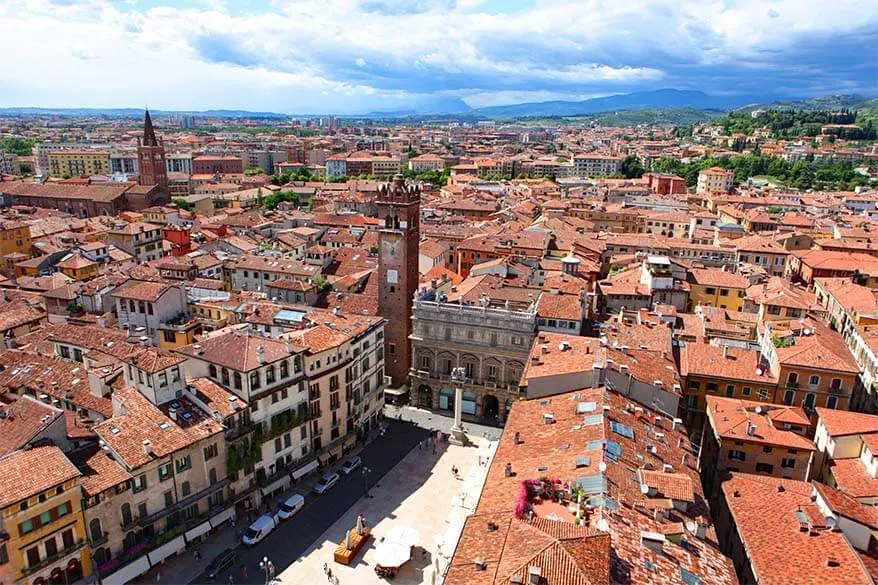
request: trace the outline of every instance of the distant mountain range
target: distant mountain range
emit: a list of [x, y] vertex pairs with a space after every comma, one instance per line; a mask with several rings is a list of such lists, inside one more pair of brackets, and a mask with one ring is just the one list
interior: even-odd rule
[[[375, 111], [362, 114], [341, 116], [347, 118], [412, 119], [417, 120], [432, 119], [504, 120], [526, 118], [571, 117], [628, 111], [662, 111], [671, 110], [708, 112], [713, 116], [732, 109], [783, 108], [812, 109], [824, 109], [876, 107], [874, 99], [856, 95], [834, 95], [817, 98], [767, 102], [765, 96], [716, 96], [693, 90], [661, 89], [657, 90], [615, 95], [578, 101], [557, 101], [533, 102], [471, 109], [461, 98], [440, 96], [419, 98], [394, 111]], [[12, 115], [99, 116], [129, 118], [142, 116], [143, 110], [134, 108], [101, 109], [97, 108], [0, 108], [0, 114]], [[189, 115], [216, 118], [252, 118], [281, 119], [300, 116], [271, 112], [254, 112], [242, 110], [174, 111], [150, 110], [156, 116]]]

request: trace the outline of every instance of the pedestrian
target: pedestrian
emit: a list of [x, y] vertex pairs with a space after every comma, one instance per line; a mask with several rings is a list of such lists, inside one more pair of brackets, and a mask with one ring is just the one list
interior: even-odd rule
[[245, 580], [248, 578], [249, 571], [247, 566], [245, 565], [241, 565], [241, 569], [242, 575]]
[[156, 576], [156, 583], [159, 583], [161, 580], [161, 572], [159, 571], [157, 571]]
[[422, 441], [419, 441], [418, 444], [418, 450], [422, 450]]
[[329, 573], [329, 569], [327, 563], [324, 563], [323, 567], [324, 573], [327, 577]]
[[327, 570], [327, 580], [331, 582], [333, 578], [333, 574], [330, 567]]
[[232, 574], [230, 573], [228, 576], [228, 581], [229, 585], [234, 585], [234, 579]]
[[196, 562], [200, 562], [201, 558], [200, 552], [197, 550], [195, 550], [193, 554], [196, 561]]

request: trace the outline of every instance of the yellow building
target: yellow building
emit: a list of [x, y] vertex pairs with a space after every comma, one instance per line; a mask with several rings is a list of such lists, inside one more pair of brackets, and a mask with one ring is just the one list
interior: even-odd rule
[[0, 559], [7, 562], [0, 564], [0, 576], [4, 583], [19, 585], [42, 583], [74, 583], [90, 575], [92, 569], [81, 505], [80, 473], [57, 446], [43, 446], [16, 451], [0, 459], [0, 527], [8, 539], [0, 541]]
[[48, 156], [50, 176], [55, 177], [74, 177], [86, 175], [110, 175], [110, 154], [105, 151], [87, 151], [64, 151], [50, 152]]
[[12, 221], [2, 221], [0, 224], [0, 256], [4, 256], [12, 253], [19, 253], [24, 254], [29, 257], [31, 256], [31, 248], [32, 242], [30, 229], [28, 225], [20, 222]]
[[200, 330], [200, 321], [194, 317], [182, 316], [173, 320], [159, 324], [160, 335], [159, 339], [160, 343], [159, 347], [164, 350], [171, 350], [193, 344], [195, 341], [195, 336]]
[[84, 281], [96, 277], [99, 273], [99, 264], [96, 262], [78, 254], [71, 254], [69, 257], [65, 258], [56, 264], [55, 267], [68, 276], [78, 281]]
[[698, 305], [722, 308], [732, 311], [740, 311], [743, 307], [749, 282], [745, 277], [718, 269], [693, 269], [689, 270], [688, 280], [690, 285], [690, 309]]

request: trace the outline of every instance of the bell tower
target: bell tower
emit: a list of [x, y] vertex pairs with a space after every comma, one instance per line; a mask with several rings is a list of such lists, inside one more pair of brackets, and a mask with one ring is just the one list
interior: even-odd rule
[[381, 184], [375, 201], [379, 222], [379, 314], [388, 320], [385, 329], [385, 373], [392, 378], [391, 385], [396, 388], [402, 387], [407, 381], [411, 364], [411, 344], [410, 339], [413, 298], [418, 286], [419, 221], [420, 187], [415, 185], [407, 185], [402, 175], [396, 174], [390, 184]]
[[162, 195], [168, 195], [168, 180], [165, 151], [162, 140], [157, 139], [149, 111], [146, 109], [144, 120], [144, 131], [143, 138], [138, 140], [138, 147], [137, 151], [139, 168], [138, 183], [145, 186], [157, 185]]

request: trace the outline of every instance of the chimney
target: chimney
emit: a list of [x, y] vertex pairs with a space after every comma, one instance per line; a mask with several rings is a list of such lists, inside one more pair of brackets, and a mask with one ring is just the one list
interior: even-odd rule
[[151, 445], [149, 440], [142, 440], [142, 445], [144, 453], [147, 457], [151, 457], [152, 453]]
[[756, 432], [756, 426], [755, 424], [748, 421], [747, 431], [747, 435], [750, 436], [754, 436]]
[[258, 363], [263, 364], [265, 363], [265, 349], [264, 347], [261, 343], [256, 349]]
[[332, 311], [335, 316], [337, 316], [341, 315], [341, 311], [342, 312], [340, 308], [336, 306], [336, 307], [333, 308], [333, 311]]
[[229, 397], [230, 406], [232, 410], [237, 410], [238, 408], [238, 397], [233, 395]]
[[592, 388], [599, 388], [602, 384], [602, 367], [598, 364], [593, 364], [592, 369]]
[[548, 345], [542, 345], [541, 348], [541, 353], [543, 354], [547, 354], [549, 353], [549, 349]]
[[728, 359], [728, 347], [727, 345], [723, 345], [722, 350], [723, 357], [724, 359]]
[[681, 427], [683, 422], [681, 418], [674, 418], [672, 422], [672, 430], [676, 430]]
[[169, 410], [169, 416], [172, 420], [176, 422], [178, 420], [177, 413], [177, 409], [173, 407], [172, 406]]
[[514, 437], [514, 444], [516, 445], [521, 444], [521, 440], [520, 433], [519, 431], [516, 431]]
[[507, 462], [504, 469], [505, 477], [511, 477], [513, 476], [513, 472], [511, 463]]

